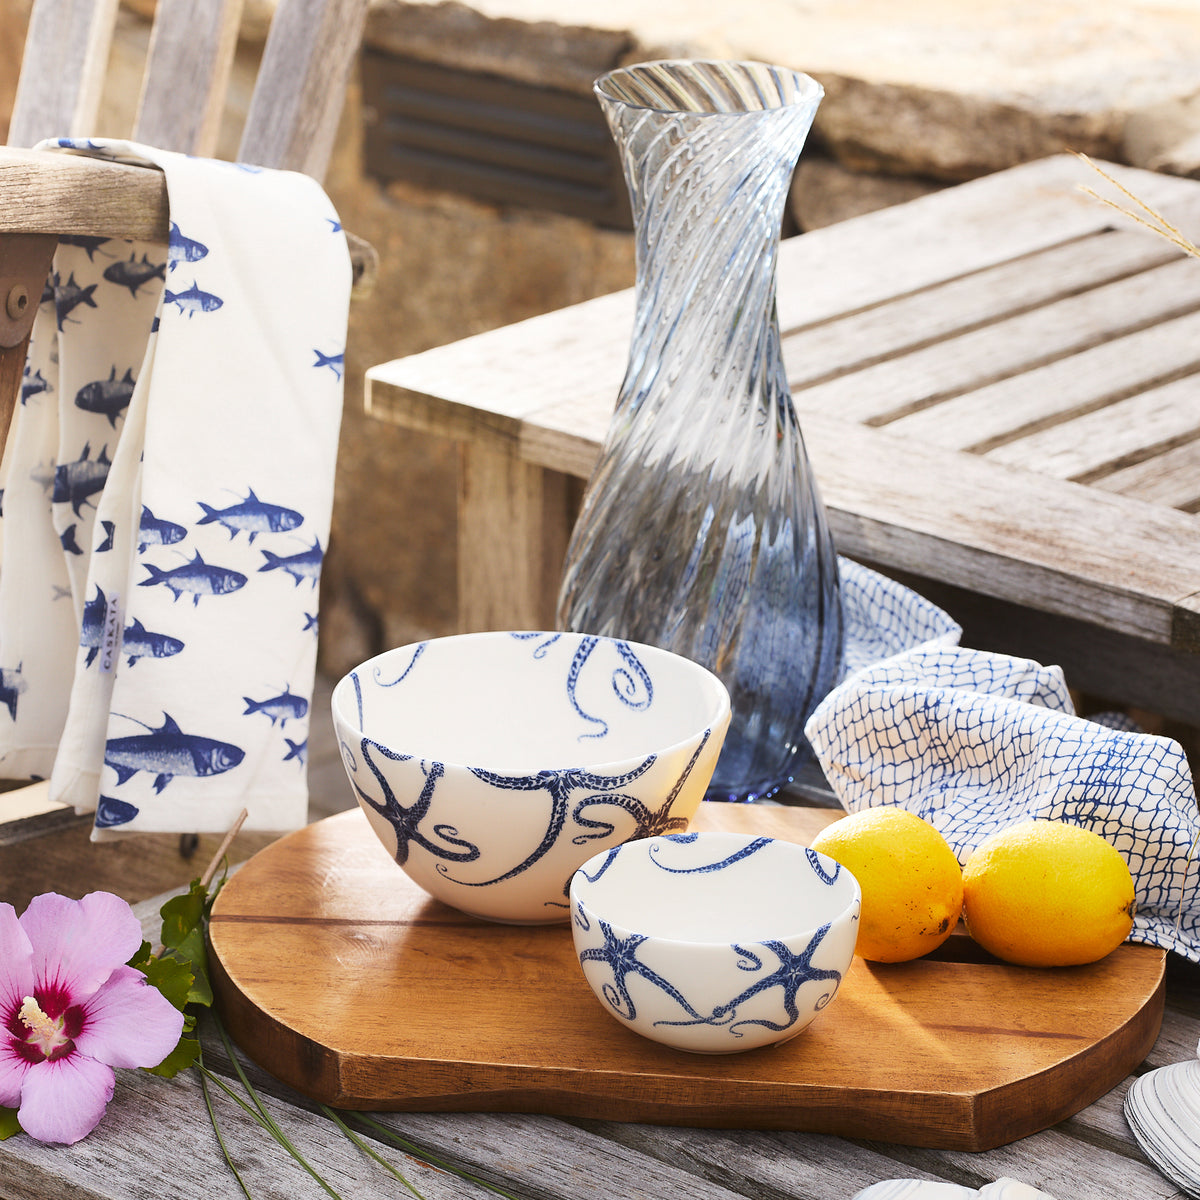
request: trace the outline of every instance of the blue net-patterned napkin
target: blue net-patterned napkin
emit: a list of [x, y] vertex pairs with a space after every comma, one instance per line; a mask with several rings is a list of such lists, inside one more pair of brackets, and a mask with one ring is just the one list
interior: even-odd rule
[[937, 826], [963, 863], [975, 846], [995, 831], [1030, 817], [1063, 820], [1094, 830], [1121, 851], [1133, 875], [1138, 906], [1131, 940], [1162, 947], [1200, 962], [1200, 857], [1194, 853], [1200, 826], [1192, 774], [1182, 748], [1174, 740], [1076, 716], [1061, 669], [1031, 661], [960, 647], [956, 624], [910, 590], [843, 559], [841, 566], [847, 618], [847, 672], [807, 722], [806, 733], [830, 785], [848, 812], [883, 804], [904, 806]]
[[245, 806], [248, 829], [286, 830], [303, 824], [307, 814], [306, 747], [317, 647], [317, 587], [331, 515], [351, 274], [341, 223], [321, 187], [307, 176], [173, 154], [126, 142], [61, 140], [39, 148], [110, 158], [164, 171], [170, 201], [169, 245], [99, 238], [63, 238], [34, 326], [22, 394], [0, 476], [0, 772], [49, 778], [51, 797], [95, 813], [95, 838], [130, 832], [226, 831]]

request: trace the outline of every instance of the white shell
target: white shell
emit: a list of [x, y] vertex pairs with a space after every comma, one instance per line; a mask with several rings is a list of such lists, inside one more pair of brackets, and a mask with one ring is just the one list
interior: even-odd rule
[[1188, 1196], [1200, 1198], [1200, 1043], [1196, 1058], [1156, 1069], [1137, 1079], [1127, 1092], [1124, 1107], [1125, 1116], [1138, 1143], [1148, 1159], [1162, 1174]]
[[902, 1179], [883, 1181], [872, 1185], [856, 1194], [853, 1200], [1055, 1200], [1049, 1194], [1022, 1182], [1008, 1178], [1000, 1178], [978, 1190], [950, 1183], [924, 1180]]

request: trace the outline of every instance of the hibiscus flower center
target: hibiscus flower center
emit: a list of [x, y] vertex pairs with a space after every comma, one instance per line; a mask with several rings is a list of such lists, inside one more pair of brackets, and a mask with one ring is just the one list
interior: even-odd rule
[[62, 1058], [74, 1048], [74, 1043], [64, 1029], [73, 1010], [69, 1009], [56, 1019], [49, 1017], [42, 1009], [34, 997], [26, 996], [17, 1014], [20, 1021], [29, 1031], [24, 1043], [49, 1060]]

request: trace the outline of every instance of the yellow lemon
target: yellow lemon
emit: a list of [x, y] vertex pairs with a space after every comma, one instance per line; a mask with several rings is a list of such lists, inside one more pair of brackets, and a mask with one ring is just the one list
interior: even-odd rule
[[971, 854], [964, 869], [964, 921], [971, 936], [990, 953], [1010, 963], [1031, 966], [1066, 966], [1093, 962], [1107, 955], [1124, 941], [1131, 930], [1135, 906], [1133, 882], [1125, 860], [1111, 844], [1096, 833], [1062, 821], [1027, 820], [992, 835]]
[[953, 851], [934, 826], [912, 813], [894, 806], [868, 808], [839, 820], [824, 829], [811, 843], [812, 848], [833, 858], [853, 874], [861, 887], [862, 903], [856, 952], [866, 959], [879, 962], [899, 962], [914, 959], [935, 950], [951, 934], [959, 918], [962, 902], [962, 873]]

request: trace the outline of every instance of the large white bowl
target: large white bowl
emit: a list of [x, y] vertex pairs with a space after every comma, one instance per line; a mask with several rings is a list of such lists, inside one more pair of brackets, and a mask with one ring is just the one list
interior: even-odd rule
[[693, 662], [663, 650], [601, 637], [567, 633], [497, 632], [434, 639], [388, 651], [355, 668], [335, 686], [331, 705], [343, 762], [361, 807], [386, 849], [413, 880], [440, 900], [472, 915], [512, 923], [560, 923], [568, 918], [567, 888], [575, 868], [598, 851], [632, 839], [687, 828], [711, 779], [730, 718], [729, 694], [716, 676]]
[[708, 1053], [735, 1052], [784, 1041], [800, 1033], [832, 1000], [852, 960], [857, 934], [861, 892], [855, 878], [832, 859], [792, 842], [728, 833], [694, 832], [633, 841], [591, 858], [574, 876], [570, 888], [575, 948], [586, 980], [609, 1014], [636, 1033], [679, 1049]]

